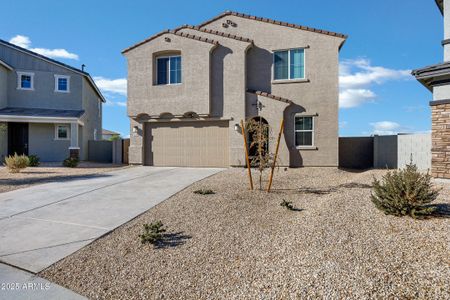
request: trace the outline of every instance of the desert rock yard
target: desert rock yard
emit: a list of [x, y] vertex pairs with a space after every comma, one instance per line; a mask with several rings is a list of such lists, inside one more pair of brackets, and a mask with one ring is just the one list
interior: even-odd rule
[[[292, 299], [315, 298], [338, 299], [396, 298], [403, 299], [450, 299], [450, 221], [448, 211], [441, 216], [425, 220], [387, 216], [375, 208], [370, 199], [372, 176], [381, 176], [385, 171], [350, 172], [325, 168], [277, 170], [271, 194], [248, 190], [245, 169], [231, 169], [198, 182], [90, 245], [43, 271], [40, 275], [92, 299]], [[166, 239], [159, 247], [141, 243], [139, 238], [143, 224], [161, 220], [167, 228]], [[436, 203], [441, 203], [444, 210], [450, 206], [450, 185], [445, 185]], [[200, 188], [211, 189], [217, 194], [199, 195], [192, 192]], [[296, 210], [291, 211], [279, 205], [283, 199], [292, 202]]]
[[61, 165], [53, 164], [43, 164], [38, 167], [29, 167], [23, 170], [19, 173], [10, 173], [6, 167], [0, 167], [0, 193], [6, 192], [39, 184], [58, 181], [73, 180], [83, 178], [97, 174], [118, 169], [124, 166], [98, 163], [83, 162], [76, 168], [72, 168], [62, 167]]

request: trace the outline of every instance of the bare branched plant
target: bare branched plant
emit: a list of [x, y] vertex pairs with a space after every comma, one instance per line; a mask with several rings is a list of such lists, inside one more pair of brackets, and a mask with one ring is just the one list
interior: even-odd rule
[[251, 166], [258, 169], [259, 173], [259, 189], [262, 190], [262, 181], [263, 173], [265, 169], [269, 169], [273, 164], [275, 155], [269, 152], [269, 145], [271, 133], [271, 127], [261, 118], [257, 119], [251, 119], [246, 122], [246, 130], [249, 136], [249, 149], [251, 149], [249, 158]]

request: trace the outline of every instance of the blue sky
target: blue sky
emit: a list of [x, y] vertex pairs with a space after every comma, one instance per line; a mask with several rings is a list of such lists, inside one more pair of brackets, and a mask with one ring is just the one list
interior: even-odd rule
[[121, 50], [157, 32], [184, 24], [198, 24], [226, 10], [230, 10], [348, 34], [349, 38], [341, 51], [341, 81], [340, 136], [351, 136], [405, 132], [430, 131], [431, 124], [428, 103], [433, 95], [409, 75], [409, 70], [441, 62], [443, 29], [442, 18], [433, 0], [386, 0], [370, 1], [352, 0], [240, 1], [128, 1], [104, 0], [88, 1], [84, 0], [72, 1], [29, 0], [19, 1], [2, 1], [2, 10], [7, 11], [0, 19], [0, 38], [6, 40], [16, 38], [16, 42], [31, 49], [37, 50], [76, 67], [86, 64], [88, 73], [95, 77], [109, 102], [104, 107], [103, 127], [129, 135], [129, 127], [126, 112], [126, 63]]

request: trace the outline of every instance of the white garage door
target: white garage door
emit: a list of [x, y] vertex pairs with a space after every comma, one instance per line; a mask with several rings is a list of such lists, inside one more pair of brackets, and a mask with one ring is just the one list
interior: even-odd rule
[[145, 127], [145, 144], [144, 148], [145, 164], [155, 166], [174, 166], [197, 167], [229, 167], [229, 125], [228, 121], [192, 121], [187, 122], [147, 123]]

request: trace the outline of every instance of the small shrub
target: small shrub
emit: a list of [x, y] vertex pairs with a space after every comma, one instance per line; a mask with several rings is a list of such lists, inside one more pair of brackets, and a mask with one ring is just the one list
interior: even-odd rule
[[29, 163], [29, 160], [27, 156], [23, 155], [18, 155], [16, 152], [13, 156], [9, 156], [5, 158], [5, 164], [4, 164], [8, 169], [10, 173], [18, 173], [23, 169], [27, 167]]
[[36, 155], [31, 155], [29, 156], [28, 157], [29, 160], [28, 165], [30, 167], [38, 167], [40, 164], [40, 158]]
[[78, 163], [79, 163], [79, 159], [70, 157], [68, 158], [63, 161], [63, 165], [66, 167], [73, 168], [77, 167]]
[[163, 233], [167, 230], [163, 228], [163, 225], [161, 221], [157, 221], [149, 224], [145, 224], [143, 225], [144, 229], [144, 233], [139, 235], [142, 244], [147, 243], [155, 244], [163, 240]]
[[377, 208], [381, 210], [387, 215], [402, 216], [408, 215], [414, 218], [420, 218], [433, 213], [437, 209], [432, 206], [423, 206], [435, 200], [439, 194], [439, 190], [433, 188], [431, 181], [431, 176], [428, 174], [423, 174], [419, 172], [416, 165], [411, 162], [404, 169], [392, 171], [383, 176], [381, 181], [374, 178], [371, 199]]
[[211, 194], [215, 194], [215, 192], [213, 190], [209, 189], [198, 189], [200, 190], [195, 190], [194, 193], [196, 194], [207, 195]]
[[280, 204], [280, 206], [284, 207], [289, 210], [295, 210], [293, 205], [291, 201], [286, 201], [284, 198], [283, 200]]

